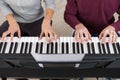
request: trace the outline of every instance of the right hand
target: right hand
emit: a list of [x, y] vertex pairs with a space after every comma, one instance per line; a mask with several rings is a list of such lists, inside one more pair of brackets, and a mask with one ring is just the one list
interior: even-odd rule
[[82, 24], [81, 23], [75, 26], [76, 31], [75, 32], [75, 39], [76, 41], [81, 43], [88, 42], [90, 39], [91, 41], [91, 36], [89, 32], [86, 27]]
[[11, 40], [13, 40], [14, 34], [17, 32], [19, 39], [21, 36], [21, 32], [19, 26], [17, 22], [13, 22], [15, 23], [9, 24], [9, 26], [8, 30], [3, 33], [2, 36], [1, 40], [4, 41], [4, 40], [6, 37], [6, 36], [10, 34]]
[[58, 35], [54, 32], [50, 23], [52, 21], [44, 19], [42, 25], [42, 31], [40, 35], [40, 39], [42, 39], [43, 35], [45, 35], [46, 41], [49, 43], [53, 42], [55, 40], [56, 42], [59, 38]]

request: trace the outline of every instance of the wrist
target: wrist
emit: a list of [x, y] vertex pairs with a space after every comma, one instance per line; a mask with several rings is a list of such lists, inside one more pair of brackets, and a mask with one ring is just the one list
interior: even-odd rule
[[12, 14], [9, 14], [7, 17], [7, 18], [9, 25], [13, 25], [13, 24], [17, 23]]
[[113, 30], [115, 31], [115, 27], [110, 25], [109, 27]]
[[46, 18], [45, 17], [43, 21], [49, 23], [51, 22], [51, 19]]
[[85, 26], [81, 23], [80, 23], [76, 25], [75, 28], [76, 30], [79, 29], [79, 28]]
[[51, 25], [51, 20], [49, 19], [44, 18], [42, 24], [47, 27]]

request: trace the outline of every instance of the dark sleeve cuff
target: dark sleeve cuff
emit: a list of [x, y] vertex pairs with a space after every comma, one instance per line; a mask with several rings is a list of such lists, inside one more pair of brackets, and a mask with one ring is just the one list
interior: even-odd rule
[[112, 24], [110, 25], [114, 27], [115, 27], [115, 31], [118, 32], [116, 31], [120, 31], [120, 21], [118, 21]]

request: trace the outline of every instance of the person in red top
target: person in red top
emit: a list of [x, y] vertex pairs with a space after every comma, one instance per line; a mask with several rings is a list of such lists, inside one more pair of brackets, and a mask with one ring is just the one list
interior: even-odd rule
[[109, 36], [109, 40], [107, 41], [111, 42], [115, 42], [117, 38], [117, 34], [116, 32], [120, 30], [120, 20], [119, 18], [117, 22], [116, 23], [113, 15], [117, 12], [119, 15], [120, 13], [120, 0], [67, 0], [67, 3], [64, 15], [64, 18], [66, 22], [67, 23], [73, 28], [75, 29], [75, 39], [78, 41], [83, 43], [84, 42], [90, 40], [92, 35], [96, 35], [100, 37], [99, 38], [102, 42], [106, 42], [105, 41], [106, 36]]

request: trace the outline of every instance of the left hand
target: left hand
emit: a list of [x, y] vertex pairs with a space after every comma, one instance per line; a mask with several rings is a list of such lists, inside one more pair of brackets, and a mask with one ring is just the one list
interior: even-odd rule
[[115, 42], [116, 41], [118, 36], [117, 35], [115, 31], [115, 28], [112, 26], [110, 25], [108, 26], [101, 32], [99, 36], [99, 40], [100, 40], [104, 43], [106, 40], [107, 35], [108, 37], [108, 42], [111, 43]]
[[40, 40], [43, 36], [44, 35], [45, 35], [46, 41], [49, 43], [53, 41], [53, 40], [57, 41], [58, 37], [56, 33], [54, 32], [50, 23], [52, 21], [45, 19], [44, 18], [42, 25], [42, 31], [40, 35]]

